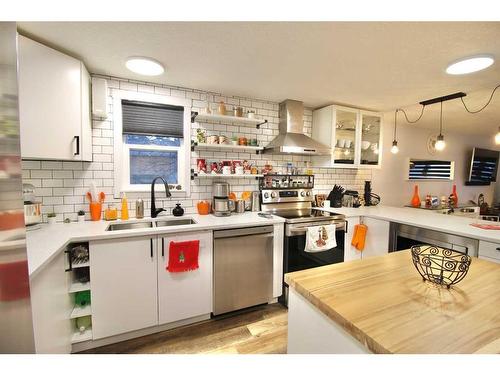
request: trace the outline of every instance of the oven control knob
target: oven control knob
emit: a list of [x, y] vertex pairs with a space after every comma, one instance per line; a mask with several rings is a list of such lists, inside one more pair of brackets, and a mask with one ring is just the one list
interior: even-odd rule
[[267, 193], [264, 193], [264, 197], [265, 199], [269, 198], [269, 193], [265, 192]]
[[276, 198], [277, 195], [276, 192], [272, 192], [271, 195], [272, 198]]
[[304, 191], [303, 191], [299, 194], [303, 197], [305, 197], [305, 195], [306, 195]]
[[308, 190], [306, 194], [308, 197], [311, 196], [311, 192], [309, 191]]

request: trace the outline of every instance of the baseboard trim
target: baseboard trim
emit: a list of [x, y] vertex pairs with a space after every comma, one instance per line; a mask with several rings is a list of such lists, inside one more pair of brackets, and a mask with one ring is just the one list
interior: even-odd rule
[[74, 344], [72, 346], [72, 353], [75, 353], [111, 344], [136, 338], [180, 327], [181, 326], [185, 326], [210, 319], [210, 314], [204, 314], [199, 316], [158, 326], [155, 326], [139, 330], [96, 340], [92, 340]]

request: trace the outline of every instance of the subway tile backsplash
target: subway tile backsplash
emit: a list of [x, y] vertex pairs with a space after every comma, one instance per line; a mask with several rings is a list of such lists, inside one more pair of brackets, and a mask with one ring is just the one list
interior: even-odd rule
[[[93, 120], [92, 126], [93, 162], [43, 161], [22, 161], [23, 175], [23, 182], [33, 184], [36, 188], [36, 195], [43, 204], [44, 219], [47, 213], [55, 212], [59, 221], [68, 218], [75, 221], [78, 210], [84, 210], [89, 220], [88, 205], [84, 197], [92, 180], [98, 188], [106, 193], [106, 203], [115, 203], [119, 206], [119, 200], [113, 197], [114, 184], [113, 127], [112, 104], [109, 105], [109, 117], [105, 121]], [[217, 93], [110, 77], [98, 76], [108, 80], [110, 104], [114, 89], [127, 90], [169, 96], [181, 97], [191, 99], [193, 111], [199, 111], [206, 106], [207, 100], [213, 105], [221, 100], [225, 102], [227, 107], [238, 106], [254, 110], [257, 115], [269, 121], [259, 129], [245, 126], [199, 123], [192, 124], [192, 138], [196, 133], [196, 128], [204, 128], [207, 134], [223, 134], [229, 137], [234, 135], [256, 138], [261, 145], [265, 145], [278, 134], [278, 103], [255, 99], [224, 95]], [[350, 189], [363, 191], [364, 181], [373, 178], [370, 170], [313, 168], [315, 176], [315, 193], [327, 193], [335, 183]], [[269, 162], [277, 170], [290, 160], [301, 169], [305, 167], [305, 162], [310, 160], [307, 156], [292, 156], [230, 152], [194, 151], [191, 156], [191, 168], [196, 169], [196, 158], [229, 160], [234, 159], [241, 160], [246, 159], [260, 167]], [[196, 213], [196, 201], [203, 199], [211, 199], [212, 179], [195, 179], [191, 184], [191, 193], [189, 197], [165, 199], [161, 193], [157, 198], [157, 207], [164, 207], [169, 214], [175, 203], [181, 203], [187, 213]], [[234, 178], [229, 181], [233, 191], [258, 190], [258, 181], [251, 179], [238, 179]], [[149, 193], [128, 193], [130, 217], [135, 217], [135, 199], [142, 198], [145, 202], [146, 214], [150, 208]], [[310, 136], [312, 123], [312, 110], [306, 107], [304, 115], [304, 132]]]

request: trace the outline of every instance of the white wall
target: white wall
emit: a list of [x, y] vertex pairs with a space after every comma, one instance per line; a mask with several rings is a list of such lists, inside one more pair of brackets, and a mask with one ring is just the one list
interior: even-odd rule
[[482, 192], [485, 196], [485, 201], [491, 204], [493, 196], [495, 184], [488, 186], [465, 186], [470, 160], [472, 148], [479, 147], [498, 150], [493, 141], [493, 136], [475, 136], [449, 133], [446, 129], [446, 123], [444, 131], [446, 146], [445, 150], [432, 155], [427, 151], [427, 141], [429, 136], [438, 132], [437, 123], [435, 130], [418, 128], [416, 125], [406, 124], [398, 118], [397, 140], [400, 151], [395, 156], [389, 151], [392, 145], [394, 124], [394, 112], [384, 114], [383, 167], [379, 170], [374, 170], [372, 175], [373, 191], [380, 195], [384, 205], [402, 206], [410, 203], [416, 182], [407, 180], [408, 167], [406, 158], [423, 158], [455, 161], [455, 172], [454, 181], [434, 181], [418, 182], [421, 201], [427, 194], [442, 196], [447, 196], [451, 193], [453, 184], [457, 184], [457, 192], [459, 199], [459, 203], [466, 203], [470, 200], [477, 201], [477, 197]]
[[[112, 98], [115, 89], [186, 98], [191, 100], [192, 111], [199, 111], [206, 106], [207, 100], [213, 103], [223, 100], [227, 107], [238, 106], [255, 110], [257, 115], [268, 120], [268, 124], [258, 129], [247, 126], [236, 126], [219, 124], [197, 123], [192, 124], [192, 136], [194, 140], [197, 127], [205, 129], [208, 135], [215, 134], [223, 134], [227, 136], [239, 135], [257, 139], [261, 145], [265, 145], [278, 134], [278, 103], [258, 99], [233, 96], [187, 88], [169, 86], [129, 80], [106, 76], [109, 89], [109, 100], [108, 119], [104, 121], [93, 120], [93, 162], [53, 161], [23, 161], [23, 182], [34, 184], [38, 198], [43, 204], [44, 217], [51, 212], [55, 212], [59, 221], [68, 218], [75, 220], [77, 211], [84, 210], [88, 214], [88, 205], [85, 200], [85, 195], [91, 181], [95, 182], [99, 190], [106, 193], [106, 204], [120, 202], [112, 197], [115, 184], [113, 171], [115, 163], [113, 152], [113, 111]], [[191, 168], [196, 168], [196, 158], [203, 158], [217, 160], [240, 160], [247, 159], [260, 168], [269, 162], [277, 171], [288, 161], [292, 161], [298, 168], [303, 168], [309, 156], [296, 156], [226, 152], [195, 151], [191, 155]], [[371, 170], [364, 170], [314, 168], [316, 193], [328, 193], [335, 183], [347, 188], [362, 191], [365, 180], [371, 180]], [[212, 179], [195, 179], [191, 184], [191, 195], [179, 198], [164, 198], [164, 194], [157, 195], [157, 207], [164, 207], [169, 213], [178, 201], [186, 209], [186, 213], [196, 213], [196, 202], [211, 198]], [[252, 179], [230, 179], [229, 182], [233, 191], [237, 192], [258, 190], [257, 180]], [[149, 193], [128, 193], [130, 217], [135, 217], [135, 199], [144, 198], [146, 210], [150, 208]], [[304, 109], [304, 133], [311, 135], [312, 109]]]

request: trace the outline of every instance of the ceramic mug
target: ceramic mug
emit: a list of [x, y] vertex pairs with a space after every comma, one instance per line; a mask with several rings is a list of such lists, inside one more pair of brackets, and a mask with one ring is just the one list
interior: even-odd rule
[[344, 148], [345, 146], [346, 140], [344, 139], [338, 139], [337, 142], [337, 146], [340, 148]]
[[222, 174], [226, 175], [230, 175], [231, 173], [231, 166], [228, 166], [226, 165], [222, 167]]
[[244, 174], [244, 167], [242, 166], [236, 166], [235, 169], [235, 174], [240, 175]]

